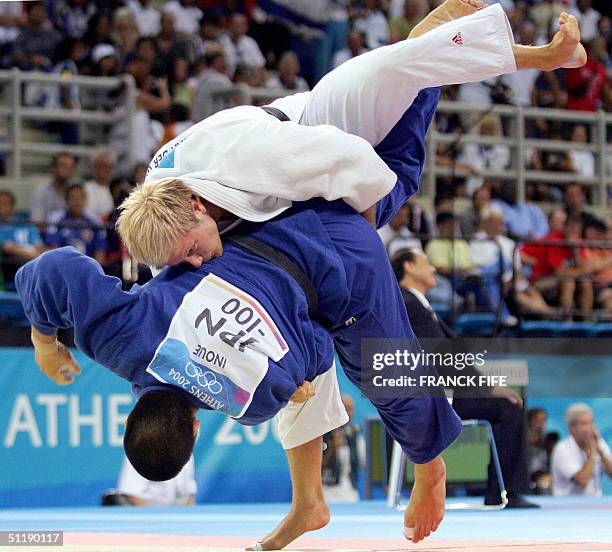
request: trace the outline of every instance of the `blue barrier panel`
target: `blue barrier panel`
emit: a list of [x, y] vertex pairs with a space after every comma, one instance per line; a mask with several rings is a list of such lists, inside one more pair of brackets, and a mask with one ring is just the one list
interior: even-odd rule
[[[25, 348], [1, 348], [0, 353], [0, 387], [2, 394], [0, 405], [0, 464], [2, 471], [0, 482], [0, 507], [80, 506], [98, 504], [102, 493], [115, 485], [122, 460], [123, 423], [133, 404], [130, 385], [79, 353], [74, 353], [83, 370], [73, 385], [59, 386], [42, 375], [34, 363], [33, 350]], [[283, 501], [290, 499], [290, 484], [284, 452], [279, 444], [276, 425], [273, 421], [254, 427], [245, 427], [217, 413], [200, 412], [202, 426], [195, 452], [198, 487], [197, 501], [201, 503]], [[347, 379], [340, 368], [338, 374], [341, 390], [351, 395], [355, 402], [355, 422], [363, 426], [363, 417], [377, 413], [372, 406]], [[610, 443], [612, 439], [612, 399], [578, 400], [592, 404], [602, 436]], [[571, 399], [528, 399], [529, 406], [543, 405], [549, 412], [550, 427], [566, 434], [562, 412]], [[603, 490], [612, 494], [612, 484], [608, 479]]]
[[[35, 366], [32, 349], [0, 349], [0, 387], [2, 394], [0, 405], [0, 463], [3, 472], [0, 481], [0, 507], [91, 505], [98, 504], [102, 493], [115, 485], [122, 460], [123, 423], [133, 404], [130, 385], [78, 352], [74, 353], [83, 371], [72, 386], [60, 386], [45, 377]], [[211, 412], [201, 412], [202, 428], [195, 452], [199, 487], [198, 502], [272, 501], [289, 500], [290, 486], [284, 453], [278, 441], [275, 425], [271, 422], [255, 427], [244, 427], [225, 417]]]

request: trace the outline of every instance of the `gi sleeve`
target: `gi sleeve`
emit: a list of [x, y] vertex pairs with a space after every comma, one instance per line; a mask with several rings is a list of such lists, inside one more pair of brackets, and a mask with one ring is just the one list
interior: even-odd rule
[[64, 247], [46, 253], [24, 265], [16, 274], [15, 284], [21, 299], [26, 316], [32, 325], [43, 334], [52, 335], [59, 329], [74, 328], [76, 345], [87, 355], [103, 364], [108, 357], [113, 354], [113, 345], [133, 331], [137, 331], [138, 317], [128, 316], [128, 311], [138, 300], [138, 294], [123, 292], [120, 279], [105, 275], [96, 261], [82, 254], [72, 247]]

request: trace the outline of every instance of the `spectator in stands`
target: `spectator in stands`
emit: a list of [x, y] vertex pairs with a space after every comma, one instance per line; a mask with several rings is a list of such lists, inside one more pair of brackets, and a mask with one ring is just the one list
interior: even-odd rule
[[423, 208], [418, 202], [416, 196], [411, 196], [406, 203], [409, 208], [409, 215], [407, 225], [409, 230], [414, 234], [428, 238], [433, 235], [435, 223], [433, 215]]
[[439, 212], [436, 218], [436, 224], [439, 236], [429, 241], [426, 247], [425, 252], [432, 265], [443, 275], [448, 277], [468, 275], [473, 272], [475, 267], [472, 259], [468, 242], [463, 239], [453, 239], [455, 236], [455, 218], [453, 214], [448, 212]]
[[592, 0], [576, 0], [575, 7], [568, 9], [569, 13], [575, 15], [580, 26], [581, 35], [581, 39], [584, 43], [588, 43], [598, 35], [598, 23], [601, 17], [599, 12], [592, 8]]
[[338, 51], [333, 57], [332, 63], [332, 67], [335, 68], [352, 58], [367, 52], [368, 50], [365, 46], [365, 42], [363, 34], [356, 30], [351, 30], [347, 36], [347, 47]]
[[577, 218], [581, 220], [584, 229], [593, 222], [598, 221], [599, 220], [588, 212], [584, 210], [585, 196], [583, 187], [577, 183], [570, 183], [565, 188], [564, 201], [565, 199], [565, 212], [569, 218]]
[[588, 496], [602, 496], [601, 481], [604, 472], [612, 478], [612, 454], [608, 445], [600, 436], [595, 424], [592, 410], [586, 403], [574, 403], [567, 408], [565, 417], [570, 435], [559, 442], [553, 450], [551, 463], [553, 494], [557, 496], [579, 495]]
[[402, 15], [394, 17], [390, 20], [390, 42], [394, 43], [407, 39], [412, 29], [424, 18], [429, 8], [424, 4], [423, 0], [405, 0], [404, 5], [404, 10]]
[[490, 205], [491, 199], [491, 193], [488, 187], [483, 186], [475, 190], [472, 195], [472, 204], [459, 218], [459, 222], [461, 230], [462, 236], [466, 238], [472, 237], [476, 232], [480, 223], [480, 214], [482, 210]]
[[323, 440], [327, 447], [323, 453], [322, 471], [323, 487], [326, 503], [346, 503], [359, 501], [358, 485], [359, 471], [363, 462], [362, 458], [363, 440], [360, 427], [351, 421], [354, 415], [354, 402], [349, 395], [343, 394], [342, 401], [349, 417], [347, 424], [323, 436]]
[[270, 77], [266, 82], [266, 86], [272, 88], [277, 88], [287, 90], [293, 92], [302, 92], [309, 91], [310, 88], [304, 78], [300, 76], [301, 67], [298, 56], [293, 51], [286, 51], [280, 58], [277, 69], [278, 73]]
[[21, 28], [26, 25], [26, 18], [24, 17], [23, 2], [19, 1], [12, 2], [0, 2], [0, 62], [3, 66], [11, 64], [5, 58], [10, 55], [9, 51], [12, 44], [19, 34]]
[[6, 190], [0, 190], [0, 245], [2, 256], [2, 274], [4, 282], [12, 282], [16, 271], [22, 264], [40, 255], [44, 250], [40, 234], [36, 226], [29, 223], [19, 221], [15, 219], [16, 198], [12, 191]]
[[313, 77], [317, 82], [323, 75], [321, 73], [325, 73], [335, 67], [331, 65], [336, 53], [345, 47], [350, 28], [349, 21], [349, 5], [351, 0], [328, 0], [326, 8], [327, 14], [326, 23], [324, 31], [324, 37], [320, 42], [321, 46], [315, 57], [314, 63], [315, 69]]
[[113, 77], [119, 75], [119, 58], [116, 49], [111, 44], [102, 43], [94, 47], [91, 52], [91, 58], [94, 68], [93, 72], [95, 76]]
[[113, 200], [110, 190], [110, 184], [112, 180], [115, 164], [113, 154], [109, 152], [105, 152], [98, 155], [94, 160], [91, 167], [92, 179], [86, 182], [84, 186], [87, 197], [86, 210], [87, 214], [98, 223], [102, 223], [108, 220], [108, 217], [114, 207]]
[[33, 192], [31, 197], [30, 212], [31, 219], [37, 223], [50, 222], [50, 216], [57, 211], [65, 208], [65, 193], [67, 188], [74, 176], [76, 161], [72, 155], [65, 153], [60, 153], [54, 157], [51, 166], [52, 180], [48, 183], [37, 187]]
[[[592, 281], [593, 289], [594, 303], [603, 309], [605, 313], [612, 314], [612, 248], [599, 248], [595, 246], [588, 246], [581, 249], [579, 258], [578, 265], [584, 276], [588, 277]], [[598, 220], [593, 220], [585, 224], [584, 238], [590, 242], [606, 242], [609, 231], [605, 223]]]
[[141, 37], [156, 36], [160, 30], [160, 14], [158, 10], [151, 6], [151, 0], [128, 0], [127, 5], [133, 14]]
[[[468, 143], [464, 147], [458, 161], [468, 166], [475, 172], [479, 173], [483, 171], [503, 171], [509, 167], [511, 159], [510, 151], [507, 145], [503, 144], [484, 144]], [[502, 137], [501, 123], [498, 116], [492, 115], [488, 115], [479, 124], [479, 135], [485, 137]], [[476, 189], [482, 186], [484, 182], [484, 178], [480, 176], [471, 176], [467, 178], [466, 187], [466, 193], [471, 195]]]
[[[506, 85], [511, 90], [511, 95], [509, 99], [512, 104], [527, 107], [533, 105], [534, 86], [541, 72], [536, 69], [526, 69], [503, 75], [499, 81]], [[546, 40], [541, 42], [537, 40], [535, 23], [529, 21], [524, 21], [521, 26], [518, 33], [518, 43], [530, 45], [543, 44]]]
[[521, 314], [535, 314], [549, 317], [555, 314], [555, 310], [548, 305], [538, 290], [530, 286], [522, 273], [521, 261], [515, 241], [502, 234], [504, 226], [503, 213], [498, 207], [486, 206], [480, 212], [480, 218], [479, 231], [474, 235], [474, 239], [470, 244], [472, 258], [484, 276], [488, 295], [492, 301], [493, 305], [498, 305], [503, 297], [505, 301], [502, 311], [502, 323], [509, 326], [515, 325], [518, 321], [515, 317], [511, 315], [507, 306], [509, 301], [515, 302]]
[[56, 28], [63, 34], [73, 38], [82, 38], [85, 34], [88, 28], [89, 19], [95, 14], [96, 10], [95, 2], [88, 0], [59, 0], [54, 2], [53, 11], [53, 22]]
[[23, 70], [49, 70], [52, 66], [52, 56], [62, 37], [60, 33], [53, 28], [47, 16], [47, 8], [44, 2], [35, 1], [26, 3], [27, 23], [16, 39], [13, 46], [13, 64]]
[[234, 84], [240, 84], [242, 83], [252, 87], [256, 87], [261, 86], [261, 73], [254, 68], [248, 65], [244, 64], [237, 64], [234, 74], [234, 76], [232, 80]]
[[546, 409], [540, 408], [531, 408], [528, 412], [528, 434], [527, 443], [528, 469], [532, 488], [536, 494], [550, 494], [551, 490], [550, 458], [553, 449], [559, 439], [558, 433], [546, 433], [547, 415]]
[[72, 246], [81, 252], [93, 258], [101, 264], [105, 262], [106, 240], [106, 232], [100, 227], [97, 222], [85, 214], [85, 208], [87, 200], [85, 189], [80, 185], [74, 184], [67, 187], [65, 195], [66, 209], [56, 213], [52, 221], [54, 224], [48, 228], [44, 235], [45, 243], [54, 248], [66, 246]]
[[[595, 177], [595, 159], [593, 153], [590, 151], [576, 149], [569, 152], [569, 154], [574, 171], [581, 177], [589, 179]], [[588, 131], [586, 125], [582, 124], [575, 124], [571, 133], [571, 142], [581, 145], [585, 145], [589, 143]]]
[[202, 72], [197, 84], [192, 112], [192, 117], [194, 121], [199, 121], [227, 105], [224, 100], [215, 99], [212, 94], [216, 91], [232, 88], [232, 82], [227, 75], [227, 67], [225, 54], [223, 50], [219, 49], [206, 54], [207, 68]]
[[265, 63], [265, 59], [256, 41], [247, 34], [249, 30], [248, 22], [245, 16], [238, 13], [234, 13], [230, 21], [229, 32], [220, 38], [220, 42], [225, 51], [227, 62], [227, 74], [233, 76], [237, 64], [244, 63], [253, 67], [259, 70], [263, 70]]
[[223, 31], [219, 25], [220, 15], [213, 10], [206, 12], [200, 22], [199, 35], [193, 37], [194, 45], [194, 55], [196, 59], [203, 56], [213, 48], [213, 49], [221, 46], [220, 41]]
[[593, 112], [602, 106], [603, 101], [609, 103], [612, 92], [607, 73], [606, 67], [600, 58], [600, 47], [601, 41], [594, 39], [587, 47], [587, 63], [579, 69], [569, 69], [565, 70], [568, 97], [566, 107], [569, 109]]
[[530, 17], [535, 23], [537, 27], [537, 37], [547, 37], [552, 35], [556, 29], [559, 16], [562, 11], [566, 11], [567, 7], [562, 0], [543, 0], [532, 5], [529, 13]]
[[112, 33], [112, 22], [110, 16], [104, 12], [96, 12], [89, 20], [88, 29], [84, 36], [84, 41], [89, 47], [91, 49], [100, 44], [113, 44]]
[[393, 257], [398, 250], [411, 248], [422, 249], [422, 245], [420, 239], [409, 230], [408, 225], [411, 214], [411, 207], [407, 202], [390, 220], [388, 224], [379, 229], [378, 232], [390, 258]]
[[441, 211], [437, 214], [436, 221], [438, 236], [431, 239], [427, 244], [425, 250], [426, 255], [439, 274], [438, 279], [438, 285], [435, 292], [437, 297], [445, 295], [451, 296], [456, 292], [462, 296], [473, 300], [475, 304], [490, 309], [495, 308], [483, 285], [482, 277], [472, 258], [469, 243], [463, 239], [453, 239], [456, 235], [456, 221], [452, 212]]
[[529, 238], [538, 238], [547, 234], [549, 229], [546, 217], [540, 208], [534, 204], [518, 201], [516, 185], [514, 182], [504, 181], [501, 186], [498, 199], [492, 201], [493, 205], [499, 206], [503, 212], [505, 223], [506, 233], [511, 237], [518, 240]]
[[[526, 451], [525, 422], [522, 399], [507, 387], [494, 387], [490, 388], [480, 388], [468, 396], [461, 388], [453, 389], [453, 408], [461, 419], [486, 419], [492, 424], [500, 460], [504, 480], [508, 494], [508, 508], [537, 508], [538, 506], [525, 500], [521, 495], [528, 490]], [[424, 254], [418, 250], [406, 250], [397, 254], [392, 263], [395, 274], [398, 279], [412, 328], [419, 339], [446, 339], [456, 337], [454, 333], [435, 313], [426, 295], [435, 285], [435, 269]], [[485, 505], [500, 504], [501, 500], [495, 469], [492, 460], [489, 465], [487, 490], [485, 497]], [[478, 370], [467, 367], [462, 373], [466, 375], [479, 375]], [[439, 371], [444, 370], [443, 366], [437, 366]]]
[[162, 13], [167, 13], [172, 14], [176, 27], [177, 32], [186, 35], [193, 35], [197, 33], [199, 29], [200, 21], [204, 13], [196, 6], [196, 0], [172, 0], [165, 3], [162, 9]]
[[389, 27], [386, 18], [380, 9], [378, 0], [363, 0], [363, 7], [359, 9], [353, 14], [354, 20], [353, 24], [355, 29], [364, 34], [366, 46], [371, 49], [374, 49], [389, 43], [390, 37]]
[[195, 464], [193, 455], [177, 476], [171, 480], [160, 482], [149, 481], [138, 474], [125, 456], [124, 458], [116, 489], [105, 494], [102, 499], [102, 505], [164, 506], [176, 506], [195, 505], [195, 497], [197, 490], [197, 485], [195, 477]]
[[163, 136], [158, 147], [161, 147], [181, 134], [193, 125], [193, 122], [190, 118], [190, 113], [189, 108], [182, 104], [177, 103], [173, 103], [167, 115], [163, 126], [164, 130]]
[[155, 40], [158, 58], [158, 62], [156, 65], [158, 69], [158, 74], [167, 76], [170, 72], [170, 69], [175, 59], [179, 57], [190, 59], [189, 43], [176, 32], [174, 15], [170, 12], [162, 13], [160, 21], [161, 30]]
[[[164, 71], [163, 61], [158, 58], [158, 53], [155, 38], [146, 36], [140, 38], [137, 42], [133, 53], [126, 61], [125, 71], [131, 73], [134, 65], [142, 67], [141, 71], [157, 75], [162, 75]], [[137, 73], [140, 70], [136, 69]]]
[[129, 8], [120, 8], [114, 13], [112, 37], [120, 62], [120, 66], [124, 65], [128, 56], [134, 52], [139, 38], [140, 38], [139, 31], [135, 18], [132, 12]]
[[192, 94], [192, 90], [188, 84], [189, 76], [189, 63], [186, 58], [180, 57], [175, 59], [172, 65], [168, 83], [168, 87], [172, 100], [173, 105], [181, 105], [190, 112], [193, 101]]
[[[569, 152], [565, 151], [547, 151], [533, 150], [530, 154], [525, 156], [529, 159], [527, 166], [530, 170], [561, 172], [574, 172], [574, 167]], [[546, 184], [529, 183], [526, 192], [531, 200], [544, 201], [560, 201], [559, 193], [557, 189]], [[564, 138], [562, 130], [560, 125], [551, 125], [550, 127], [545, 126], [542, 136], [550, 140], [562, 141]]]
[[[533, 243], [524, 245], [521, 249], [521, 259], [527, 264], [532, 265], [531, 282], [542, 294], [548, 303], [557, 304], [561, 307], [563, 315], [569, 320], [572, 314], [575, 295], [582, 313], [588, 313], [592, 310], [593, 300], [592, 282], [585, 279], [575, 279], [582, 274], [577, 267], [579, 241], [582, 239], [583, 229], [582, 221], [578, 218], [568, 218], [564, 211], [557, 209], [552, 212], [549, 218], [551, 231], [545, 236]], [[558, 245], [550, 242], [555, 242], [561, 240], [573, 241], [575, 245]]]

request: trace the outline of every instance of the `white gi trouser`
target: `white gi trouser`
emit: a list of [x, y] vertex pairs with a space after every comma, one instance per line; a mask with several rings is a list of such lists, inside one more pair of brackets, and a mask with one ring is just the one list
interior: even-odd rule
[[478, 81], [516, 71], [516, 65], [512, 49], [513, 36], [509, 22], [500, 4], [494, 4], [471, 15], [444, 24], [415, 39], [410, 39], [376, 49], [349, 60], [328, 74], [309, 92], [279, 99], [271, 104], [285, 112], [292, 120], [308, 126], [328, 124], [365, 139], [374, 147], [381, 142], [409, 107], [420, 90], [424, 88]]

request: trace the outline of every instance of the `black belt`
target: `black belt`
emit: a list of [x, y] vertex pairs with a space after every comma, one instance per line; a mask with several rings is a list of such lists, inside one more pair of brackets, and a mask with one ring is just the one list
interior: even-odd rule
[[267, 113], [275, 117], [281, 121], [282, 122], [286, 122], [290, 121], [290, 118], [281, 110], [277, 108], [270, 106], [262, 106], [261, 109], [262, 109]]
[[318, 315], [318, 293], [313, 283], [298, 265], [283, 253], [277, 249], [251, 236], [238, 234], [230, 236], [223, 241], [225, 241], [233, 244], [241, 249], [270, 262], [287, 272], [298, 284], [305, 294], [309, 308], [309, 317], [327, 327], [329, 327], [329, 323]]

